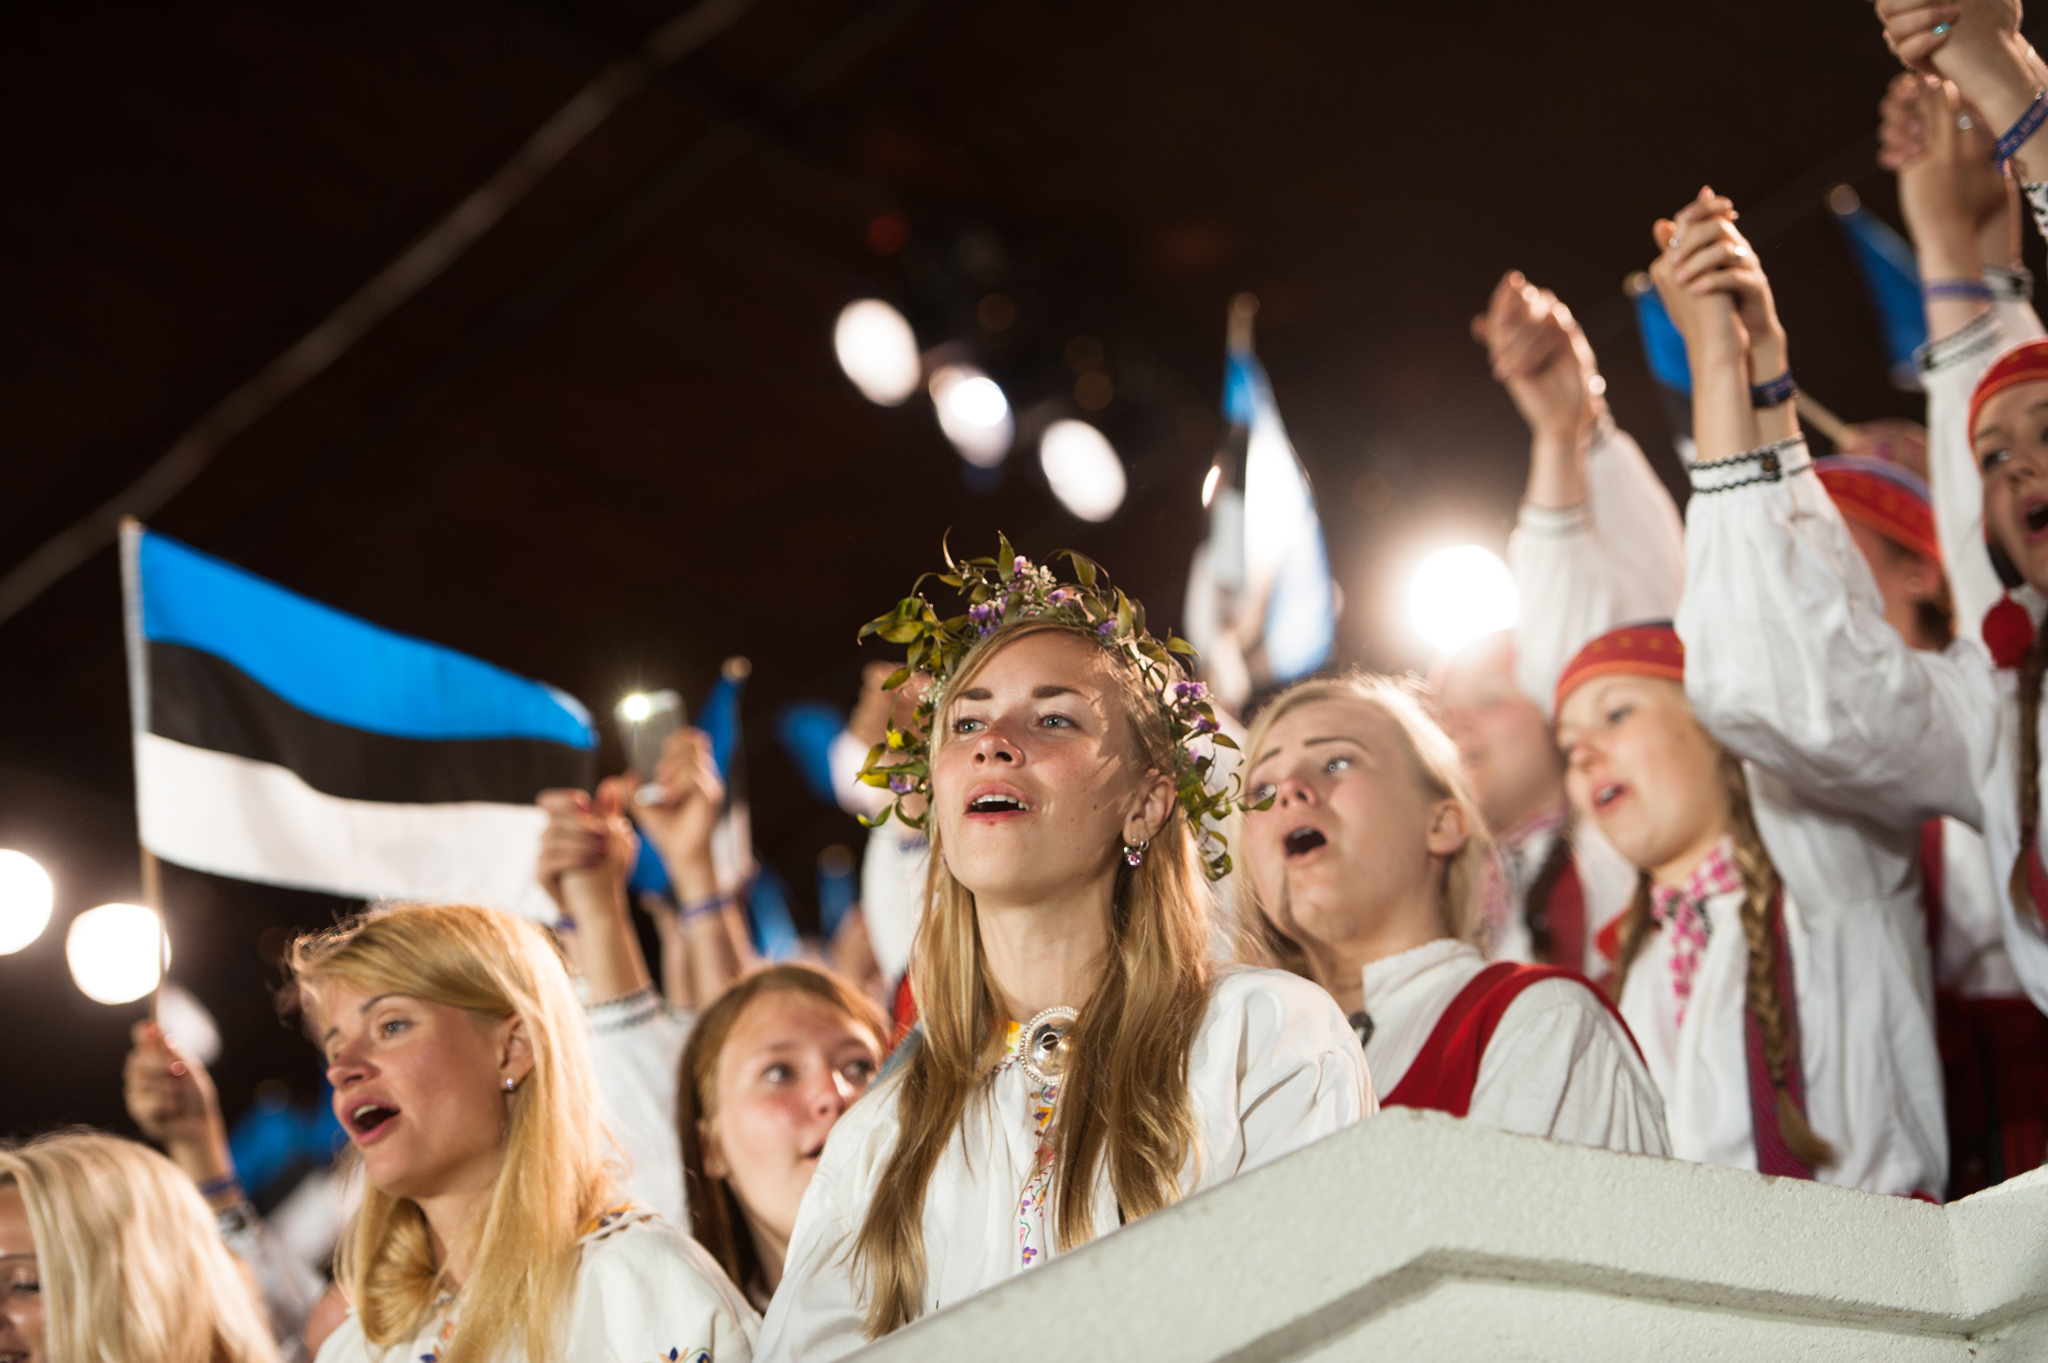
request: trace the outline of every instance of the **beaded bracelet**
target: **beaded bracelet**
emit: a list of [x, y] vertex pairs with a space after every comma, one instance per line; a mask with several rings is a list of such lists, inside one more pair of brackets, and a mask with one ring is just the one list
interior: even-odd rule
[[720, 911], [732, 901], [732, 895], [721, 893], [681, 906], [677, 911], [677, 919], [679, 923], [687, 923], [697, 917]]
[[1993, 162], [2002, 175], [2011, 158], [2018, 150], [2048, 118], [2048, 89], [2039, 89], [2026, 110], [2008, 131], [1998, 139], [1993, 154]]
[[1931, 300], [1949, 298], [1989, 302], [1993, 301], [1993, 292], [1989, 284], [1982, 281], [1962, 278], [1937, 278], [1924, 281], [1921, 290], [1924, 299]]
[[1790, 369], [1777, 377], [1762, 384], [1752, 384], [1750, 390], [1753, 407], [1758, 409], [1774, 407], [1791, 399], [1797, 389]]

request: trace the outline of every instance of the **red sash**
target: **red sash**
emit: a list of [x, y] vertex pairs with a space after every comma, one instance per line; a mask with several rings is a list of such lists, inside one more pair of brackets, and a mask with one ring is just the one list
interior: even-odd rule
[[1549, 963], [1559, 965], [1576, 972], [1584, 969], [1586, 954], [1586, 917], [1583, 887], [1576, 869], [1575, 857], [1568, 856], [1559, 874], [1552, 884], [1543, 904], [1530, 906], [1531, 916], [1540, 914], [1547, 928], [1550, 941]]
[[1498, 962], [1481, 970], [1448, 1004], [1419, 1054], [1382, 1105], [1439, 1110], [1461, 1118], [1467, 1114], [1484, 1052], [1505, 1011], [1527, 987], [1547, 979], [1562, 978], [1577, 982], [1602, 1003], [1634, 1046], [1634, 1039], [1612, 1003], [1580, 973], [1559, 967]]
[[1927, 943], [1938, 963], [1945, 908], [1944, 822], [1939, 816], [1924, 822], [1920, 835], [1920, 860], [1922, 879], [1922, 901]]

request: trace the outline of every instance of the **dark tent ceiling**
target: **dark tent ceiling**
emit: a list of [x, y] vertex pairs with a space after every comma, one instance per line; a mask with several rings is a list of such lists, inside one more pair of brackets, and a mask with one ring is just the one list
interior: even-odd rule
[[[1441, 7], [760, 0], [624, 104], [455, 264], [221, 452], [151, 524], [322, 600], [563, 686], [598, 708], [640, 682], [701, 692], [729, 653], [753, 659], [751, 787], [759, 848], [796, 888], [802, 919], [817, 851], [860, 832], [809, 797], [769, 736], [776, 708], [798, 697], [848, 703], [858, 680], [854, 632], [934, 560], [942, 531], [979, 552], [1001, 527], [1027, 552], [1084, 549], [1171, 623], [1202, 522], [1197, 489], [1214, 441], [1226, 299], [1245, 288], [1260, 296], [1259, 346], [1320, 501], [1346, 603], [1344, 658], [1390, 668], [1418, 662], [1386, 587], [1416, 545], [1457, 533], [1499, 545], [1513, 514], [1526, 441], [1465, 331], [1499, 272], [1513, 265], [1559, 290], [1589, 323], [1621, 418], [1668, 465], [1668, 435], [1617, 286], [1648, 254], [1648, 224], [1708, 180], [1740, 201], [1777, 282], [1803, 384], [1850, 417], [1915, 411], [1886, 386], [1878, 333], [1820, 195], [1843, 177], [1890, 214], [1890, 185], [1872, 167], [1874, 106], [1893, 67], [1866, 6], [1733, 3], [1708, 11], [1598, 1]], [[8, 125], [0, 310], [0, 573], [130, 484], [219, 400], [288, 348], [494, 172], [575, 93], [683, 9], [647, 3], [137, 6], [80, 1], [13, 5], [0, 18], [0, 99]], [[62, 967], [63, 926], [77, 911], [137, 892], [116, 558], [103, 549], [0, 627], [0, 843], [35, 854], [58, 878], [58, 915], [37, 945], [0, 961], [0, 1131], [117, 1118], [126, 1010], [84, 1001]], [[867, 405], [836, 370], [828, 337], [837, 308], [865, 292], [896, 300], [928, 343], [956, 339], [1008, 387], [1026, 424], [1073, 412], [1075, 338], [1095, 338], [1113, 397], [1095, 416], [1131, 468], [1129, 502], [1100, 527], [1062, 513], [1024, 448], [993, 490], [971, 488], [921, 398], [895, 411]], [[230, 1032], [221, 1085], [231, 1115], [266, 1076], [311, 1091], [311, 1057], [266, 1014], [263, 934], [327, 921], [341, 903], [169, 871], [177, 972]], [[989, 332], [975, 308], [992, 291], [1015, 300], [1015, 324]]]

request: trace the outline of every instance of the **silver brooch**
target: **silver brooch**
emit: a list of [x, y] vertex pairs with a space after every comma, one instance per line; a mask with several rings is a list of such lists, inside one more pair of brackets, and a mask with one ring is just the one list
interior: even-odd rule
[[1014, 1055], [1020, 1066], [1042, 1086], [1052, 1084], [1064, 1074], [1069, 1058], [1068, 1041], [1074, 1024], [1078, 1019], [1078, 1011], [1071, 1007], [1055, 1006], [1036, 1014], [1020, 1031]]

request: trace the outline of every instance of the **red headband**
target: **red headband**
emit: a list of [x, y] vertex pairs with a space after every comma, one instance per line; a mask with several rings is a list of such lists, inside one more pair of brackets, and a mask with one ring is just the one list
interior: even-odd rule
[[2012, 346], [1997, 358], [1976, 385], [1970, 401], [1965, 440], [1973, 443], [1979, 411], [1984, 402], [1999, 392], [2018, 384], [2039, 380], [2048, 380], [2048, 339], [2037, 339]]
[[1832, 456], [1814, 460], [1815, 472], [1844, 517], [1859, 522], [1936, 564], [1943, 562], [1931, 501], [1926, 485], [1910, 471], [1882, 459], [1868, 456]]
[[1684, 647], [1674, 628], [1667, 621], [1628, 625], [1594, 638], [1575, 655], [1560, 677], [1555, 699], [1559, 711], [1570, 692], [1584, 682], [1603, 675], [1624, 673], [1682, 682], [1684, 677]]

